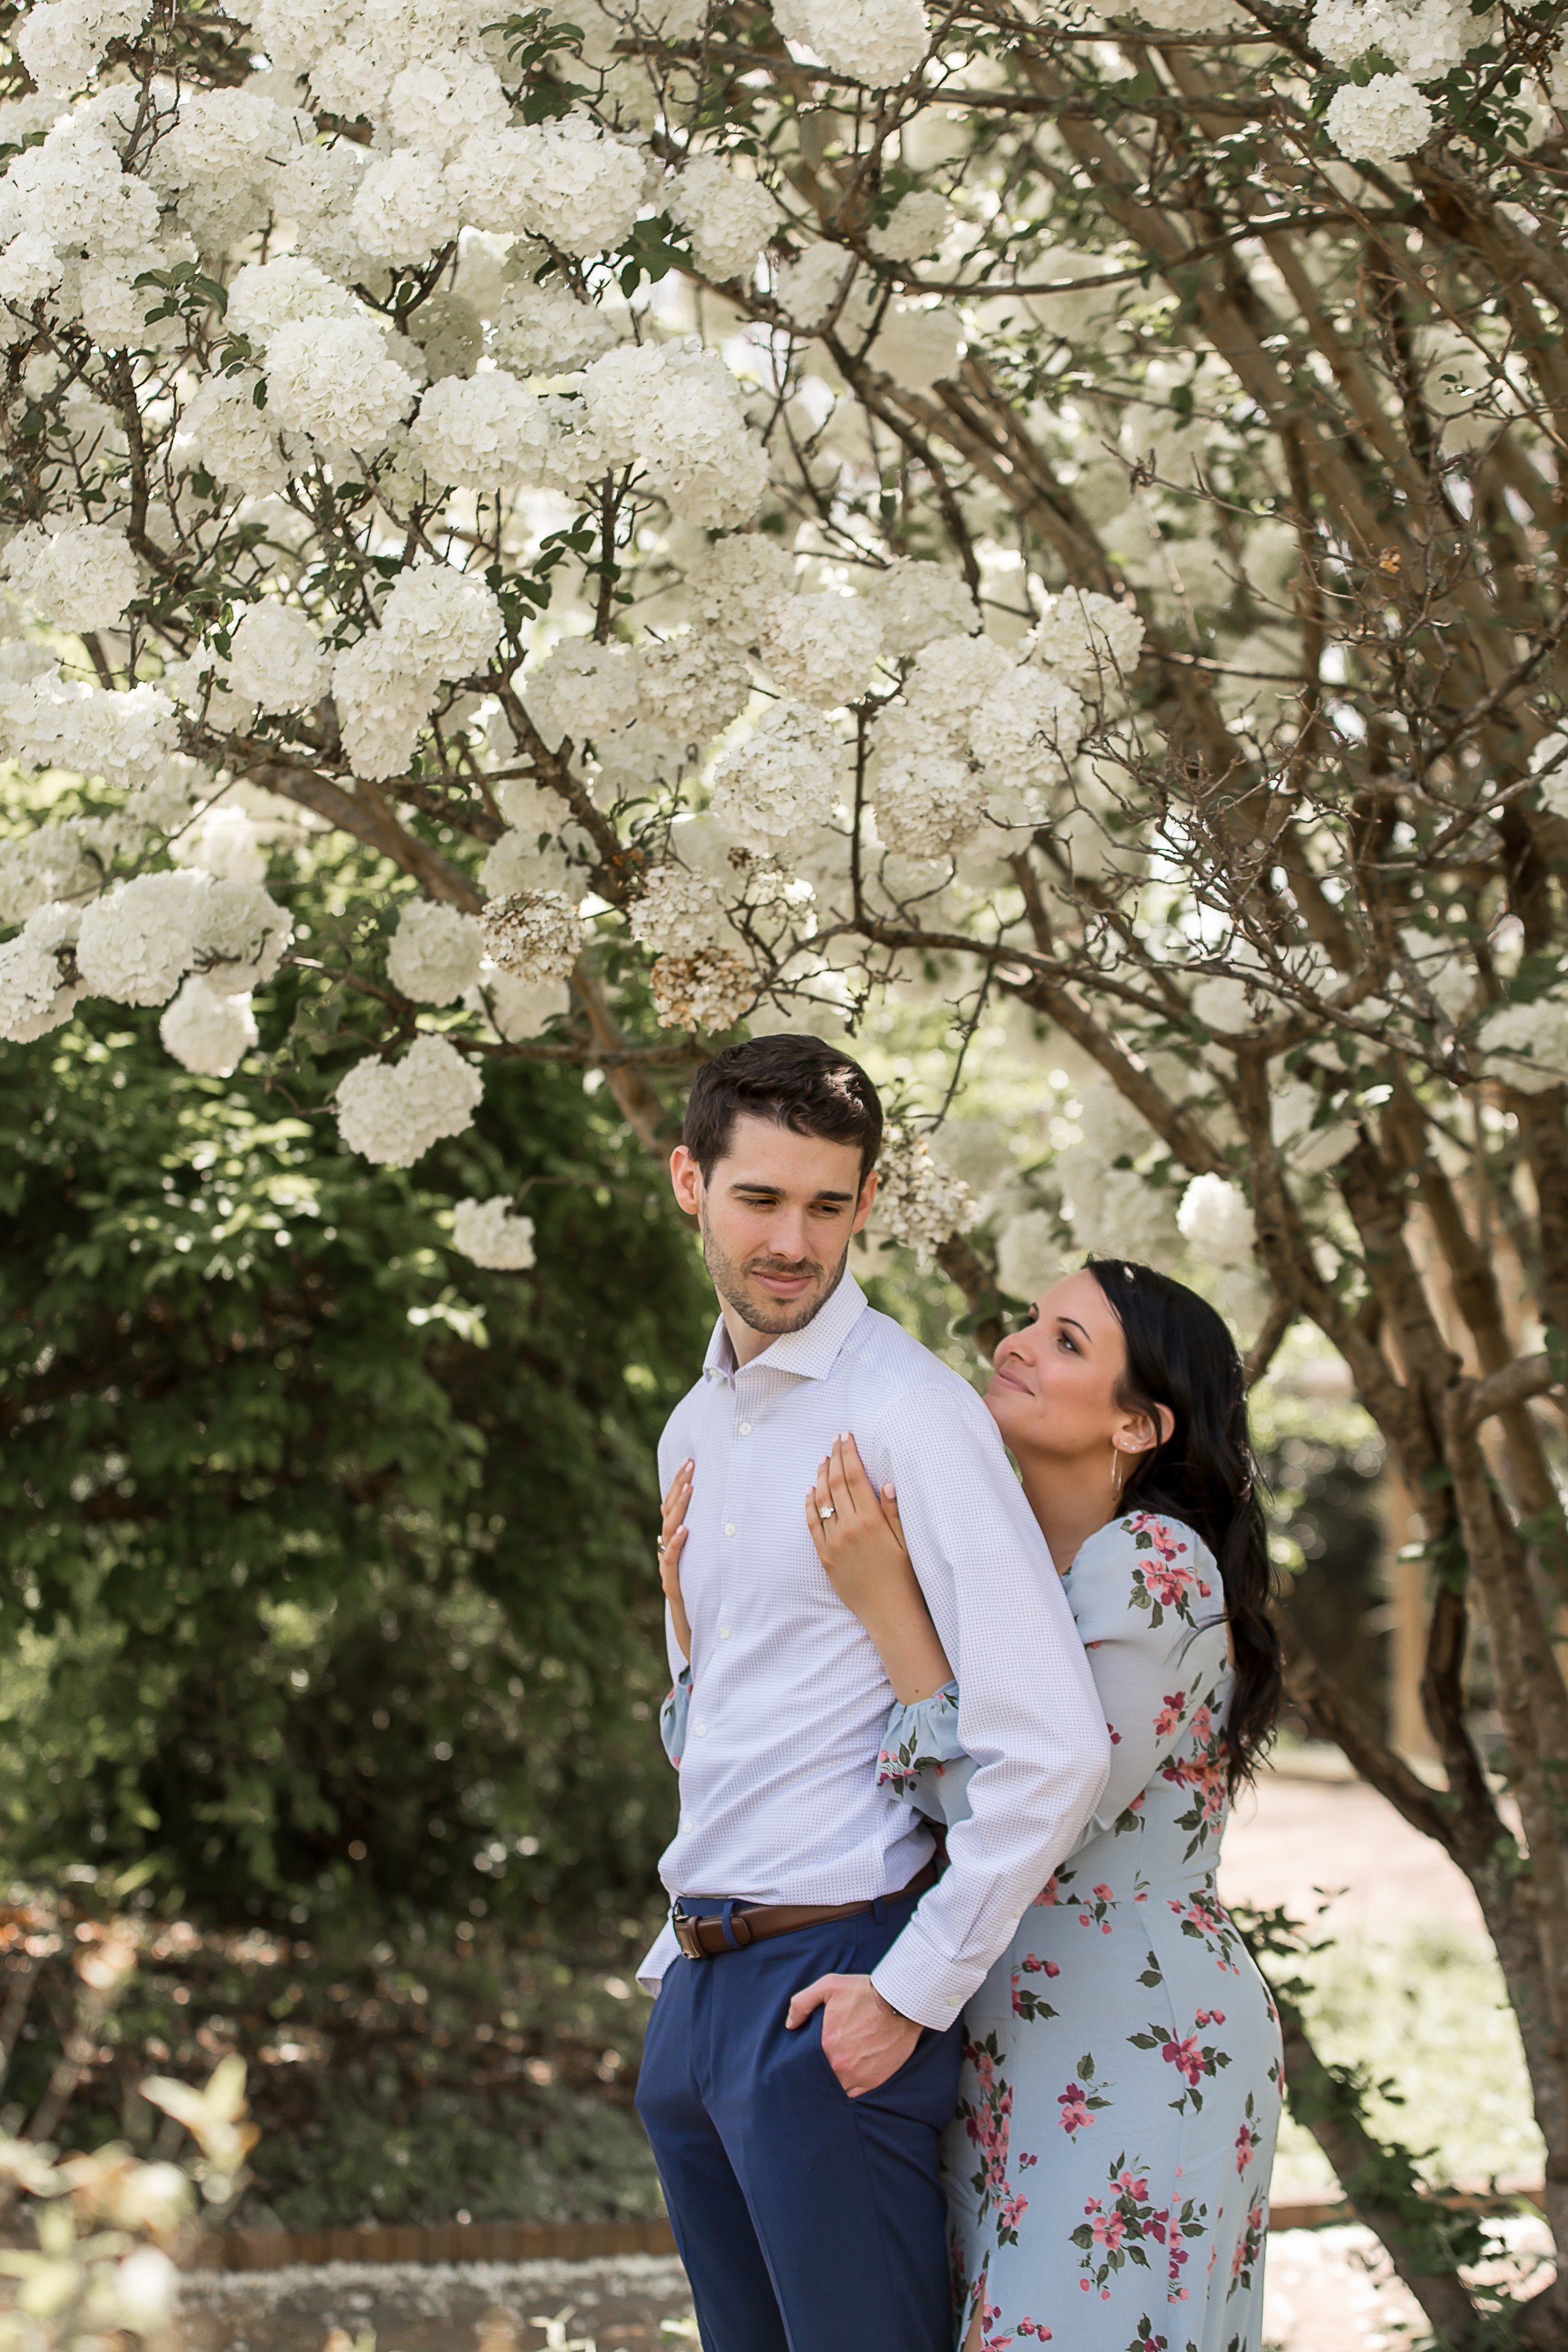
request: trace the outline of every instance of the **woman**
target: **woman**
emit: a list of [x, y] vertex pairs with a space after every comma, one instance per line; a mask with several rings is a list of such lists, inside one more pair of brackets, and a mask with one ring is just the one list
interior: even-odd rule
[[[1197, 1295], [1147, 1267], [1097, 1260], [1043, 1295], [1025, 1328], [999, 1344], [987, 1400], [1068, 1591], [1113, 1738], [1111, 1775], [1094, 1821], [1042, 1892], [966, 2012], [965, 2067], [947, 2162], [963, 2352], [1053, 2340], [1075, 2352], [1261, 2352], [1262, 2244], [1281, 2078], [1278, 2026], [1268, 1990], [1215, 1895], [1214, 1874], [1231, 1794], [1248, 1775], [1278, 1705], [1279, 1645], [1268, 1614], [1268, 1561], [1247, 1433], [1242, 1368], [1223, 1321]], [[879, 1775], [893, 1793], [948, 1822], [962, 1818], [969, 1762], [955, 1742], [957, 1685], [923, 1606], [889, 1488], [879, 1498], [847, 1436], [824, 1464], [805, 1510], [823, 1568], [878, 1646], [895, 1695]], [[687, 1498], [679, 1478], [667, 1497], [662, 1559], [679, 1633], [679, 1538]], [[686, 1692], [667, 1706], [667, 1742], [679, 1757]]]

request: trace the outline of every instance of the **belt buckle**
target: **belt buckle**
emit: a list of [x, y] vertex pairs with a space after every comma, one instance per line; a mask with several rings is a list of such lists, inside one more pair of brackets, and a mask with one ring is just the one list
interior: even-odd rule
[[697, 1920], [685, 1913], [677, 1900], [670, 1912], [670, 1923], [681, 1951], [685, 1957], [694, 1960], [704, 1959], [710, 1956], [699, 1939]]

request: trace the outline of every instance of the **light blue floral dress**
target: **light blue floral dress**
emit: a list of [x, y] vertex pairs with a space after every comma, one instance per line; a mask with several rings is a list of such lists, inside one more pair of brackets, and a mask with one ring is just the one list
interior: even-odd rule
[[[1228, 1808], [1224, 1727], [1232, 1688], [1219, 1575], [1211, 1553], [1187, 1526], [1135, 1513], [1097, 1531], [1064, 1579], [1111, 1734], [1112, 1761], [1107, 1790], [1082, 1842], [1050, 1879], [968, 2009], [959, 2110], [946, 2146], [960, 2340], [982, 2298], [985, 2350], [1052, 2342], [1070, 2352], [1261, 2352], [1264, 2232], [1282, 2082], [1279, 2023], [1267, 1986], [1217, 1898], [1214, 1875]], [[931, 1699], [891, 1712], [881, 1777], [935, 1820], [960, 1819], [972, 1765], [956, 1742], [956, 1684]]]
[[[1064, 1580], [1111, 1734], [1113, 1760], [1105, 1793], [1082, 1841], [1045, 1886], [968, 2009], [960, 2104], [945, 2150], [960, 2343], [982, 2303], [984, 2352], [1053, 2342], [1066, 2352], [1262, 2352], [1263, 2251], [1282, 2077], [1279, 2021], [1267, 1987], [1218, 1899], [1214, 1876], [1228, 1809], [1224, 1729], [1232, 1687], [1218, 1568], [1197, 1535], [1180, 1522], [1137, 1512], [1103, 1527], [1083, 1547]], [[963, 1818], [972, 1763], [957, 1742], [957, 1684], [927, 1701], [891, 1710], [879, 1778], [939, 1822]], [[664, 1706], [664, 1742], [679, 1763], [689, 1694], [678, 1685]]]

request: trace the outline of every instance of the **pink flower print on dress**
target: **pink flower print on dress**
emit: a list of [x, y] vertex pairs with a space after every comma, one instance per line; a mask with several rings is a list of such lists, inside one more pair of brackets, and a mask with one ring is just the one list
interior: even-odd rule
[[1074, 2081], [1058, 2095], [1058, 2103], [1062, 2111], [1059, 2120], [1061, 2127], [1071, 2137], [1081, 2128], [1090, 2127], [1094, 2121], [1085, 2087]]
[[1205, 2068], [1202, 2050], [1195, 2034], [1178, 2040], [1166, 2040], [1162, 2051], [1163, 2060], [1177, 2066], [1190, 2085], [1195, 2086], [1203, 2078]]
[[1158, 1629], [1163, 1622], [1168, 1609], [1191, 1625], [1198, 1622], [1192, 1602], [1211, 1598], [1212, 1589], [1187, 1559], [1189, 1547], [1168, 1524], [1147, 1514], [1134, 1514], [1124, 1523], [1133, 1537], [1135, 1547], [1142, 1556], [1133, 1572], [1131, 1601], [1134, 1607], [1149, 1611], [1152, 1628]]
[[1033, 1900], [1032, 1907], [1047, 1906], [1054, 1906], [1058, 1902], [1058, 1875], [1054, 1873], [1042, 1890]]
[[1060, 2126], [1072, 2140], [1079, 2131], [1092, 2126], [1097, 2113], [1104, 2110], [1110, 2104], [1104, 2093], [1110, 2087], [1097, 2077], [1092, 2053], [1087, 2053], [1079, 2059], [1075, 2076], [1058, 2095]]
[[1052, 2329], [1042, 2323], [1026, 2316], [1019, 2321], [1017, 2330], [1020, 2338], [1031, 2337], [1039, 2342], [1053, 2341], [1054, 2337]]
[[1162, 1708], [1155, 1720], [1154, 1727], [1156, 1738], [1169, 1738], [1178, 1727], [1185, 1703], [1185, 1692], [1178, 1693], [1165, 1696]]
[[1190, 2104], [1194, 2113], [1202, 2110], [1203, 2098], [1199, 2084], [1230, 2063], [1229, 2053], [1198, 2040], [1205, 2027], [1219, 2019], [1219, 2012], [1200, 2011], [1194, 2019], [1194, 2032], [1183, 2036], [1163, 2024], [1152, 2022], [1145, 2029], [1126, 2038], [1131, 2045], [1142, 2050], [1159, 2050], [1163, 2062], [1175, 2068], [1186, 2086], [1179, 2097], [1169, 2104], [1183, 2114]]
[[1057, 1963], [1044, 1961], [1032, 1952], [1012, 1971], [1011, 1985], [1012, 2010], [1015, 2016], [1025, 2021], [1038, 2021], [1054, 2020], [1059, 2012], [1032, 1988], [1023, 1985], [1022, 1977], [1027, 1974], [1044, 1974], [1048, 1977], [1059, 1976], [1060, 1971]]

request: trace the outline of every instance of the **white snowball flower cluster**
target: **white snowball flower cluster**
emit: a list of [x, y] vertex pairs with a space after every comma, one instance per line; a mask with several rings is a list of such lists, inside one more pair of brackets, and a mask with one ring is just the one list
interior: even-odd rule
[[1338, 1163], [1355, 1145], [1359, 1133], [1353, 1121], [1338, 1118], [1315, 1126], [1321, 1098], [1312, 1087], [1299, 1079], [1276, 1089], [1270, 1106], [1271, 1139], [1295, 1169], [1305, 1175], [1320, 1172]]
[[711, 740], [745, 709], [752, 688], [747, 666], [724, 641], [692, 632], [643, 649], [637, 681], [639, 714], [649, 727], [679, 747], [700, 746]]
[[1254, 1224], [1250, 1208], [1240, 1188], [1215, 1172], [1196, 1176], [1184, 1192], [1176, 1216], [1179, 1232], [1202, 1260], [1216, 1268], [1226, 1269], [1251, 1265], [1256, 1250]]
[[955, 746], [966, 744], [971, 721], [984, 702], [996, 690], [1014, 666], [1010, 655], [986, 635], [950, 635], [931, 641], [916, 657], [905, 688], [909, 707], [945, 733]]
[[516, 894], [493, 899], [487, 906], [481, 919], [484, 950], [500, 971], [535, 983], [566, 978], [585, 945], [586, 931], [576, 908], [563, 893], [545, 890]]
[[149, 0], [43, 0], [22, 15], [12, 35], [16, 51], [41, 90], [67, 92], [79, 90], [90, 78], [112, 40], [132, 38], [142, 28]]
[[1325, 126], [1342, 155], [1384, 165], [1412, 154], [1424, 145], [1434, 131], [1436, 118], [1433, 107], [1405, 74], [1378, 74], [1363, 86], [1346, 84], [1334, 93], [1327, 109]]
[[515, 1212], [509, 1199], [500, 1196], [484, 1201], [468, 1199], [458, 1202], [454, 1214], [453, 1235], [455, 1248], [475, 1264], [489, 1270], [521, 1271], [535, 1265], [534, 1221]]
[[880, 89], [902, 82], [919, 68], [926, 54], [930, 37], [921, 0], [773, 0], [773, 19], [787, 41], [817, 54], [833, 70]]
[[776, 685], [796, 699], [828, 710], [851, 701], [864, 692], [881, 650], [881, 629], [878, 614], [867, 601], [831, 593], [787, 596], [770, 614], [761, 634], [761, 656]]
[[16, 924], [52, 902], [98, 889], [122, 845], [119, 830], [93, 820], [70, 820], [37, 827], [31, 833], [0, 842], [0, 923]]
[[414, 378], [389, 352], [386, 335], [367, 316], [309, 317], [288, 321], [273, 334], [267, 351], [268, 410], [274, 423], [331, 446], [342, 446], [369, 453], [380, 449], [412, 404], [416, 389]]
[[352, 295], [313, 260], [301, 254], [283, 254], [262, 263], [247, 263], [236, 273], [229, 292], [225, 321], [264, 349], [283, 326], [313, 319], [365, 317]]
[[[104, 278], [125, 289], [158, 244], [159, 208], [156, 192], [137, 175], [122, 172], [116, 148], [86, 119], [67, 114], [49, 130], [41, 145], [26, 148], [8, 163], [0, 181], [0, 269], [12, 301], [50, 298], [50, 307], [62, 320], [79, 318], [97, 278]], [[19, 319], [0, 309], [0, 339], [10, 343], [26, 331]]]
[[159, 1031], [161, 1040], [173, 1059], [192, 1073], [225, 1077], [230, 1075], [258, 1038], [249, 994], [225, 995], [214, 992], [202, 978], [188, 978], [161, 1017]]
[[16, 597], [47, 624], [78, 632], [118, 628], [139, 589], [138, 565], [124, 530], [110, 524], [68, 524], [51, 533], [35, 523], [26, 526], [8, 542], [0, 557], [0, 574]]
[[484, 945], [479, 921], [453, 907], [416, 898], [404, 905], [387, 955], [387, 976], [396, 989], [416, 1002], [434, 1006], [458, 1003], [479, 978]]
[[495, 135], [508, 123], [506, 94], [493, 68], [483, 59], [458, 49], [438, 50], [407, 66], [392, 81], [386, 110], [393, 132], [414, 148], [446, 159], [472, 138]]
[[1318, 0], [1309, 22], [1308, 37], [1330, 62], [1344, 67], [1376, 50], [1398, 71], [1419, 82], [1441, 79], [1472, 49], [1484, 44], [1493, 34], [1489, 9], [1478, 16], [1458, 0], [1416, 0], [1416, 5], [1402, 5], [1402, 0]]
[[265, 881], [268, 862], [258, 825], [244, 809], [220, 803], [206, 810], [169, 848], [176, 864], [195, 866], [216, 877], [254, 884]]
[[1541, 1092], [1568, 1081], [1568, 1001], [1545, 996], [1529, 1003], [1506, 1004], [1490, 1014], [1480, 1027], [1479, 1042], [1489, 1073], [1509, 1086], [1526, 1093]]
[[563, 846], [552, 837], [541, 845], [539, 826], [508, 829], [490, 845], [479, 873], [484, 894], [490, 898], [541, 889], [564, 890], [570, 876], [570, 865]]
[[123, 690], [97, 691], [81, 681], [66, 681], [52, 670], [17, 688], [0, 688], [0, 740], [7, 755], [29, 769], [58, 768], [126, 789], [155, 773], [178, 747], [174, 706], [168, 696], [148, 684]]
[[636, 466], [678, 517], [720, 529], [750, 521], [767, 485], [767, 460], [762, 443], [746, 426], [738, 384], [722, 360], [689, 337], [677, 342], [620, 347], [592, 363], [584, 373], [590, 426], [606, 462]]
[[247, 607], [237, 622], [232, 635], [227, 677], [228, 691], [265, 713], [288, 713], [310, 709], [330, 689], [330, 661], [305, 614], [269, 597]]
[[947, 1240], [970, 1229], [979, 1214], [979, 1203], [968, 1185], [937, 1162], [925, 1138], [913, 1129], [895, 1125], [886, 1129], [879, 1160], [879, 1185], [876, 1205], [877, 1219], [897, 1241], [918, 1251], [923, 1260], [930, 1257]]
[[447, 184], [464, 220], [473, 226], [504, 235], [521, 232], [542, 238], [569, 254], [586, 257], [617, 246], [626, 237], [641, 204], [646, 167], [641, 152], [631, 142], [603, 132], [579, 114], [532, 125], [515, 125], [469, 142], [447, 169]]
[[275, 162], [288, 135], [287, 117], [272, 100], [257, 88], [203, 89], [187, 86], [181, 94], [177, 113], [164, 136], [150, 152], [146, 167], [150, 177], [177, 202], [179, 222], [203, 251], [217, 256], [264, 222], [269, 205]]
[[152, 1005], [165, 1003], [186, 971], [198, 968], [219, 994], [239, 993], [273, 977], [291, 934], [290, 918], [258, 886], [214, 877], [198, 869], [145, 874], [111, 888], [84, 909], [76, 947], [78, 969], [87, 992], [125, 1004]]
[[755, 532], [738, 532], [714, 542], [688, 583], [694, 627], [719, 635], [738, 645], [754, 646], [779, 601], [792, 593], [796, 580], [794, 561], [777, 541]]
[[517, 377], [500, 369], [467, 378], [448, 375], [426, 393], [409, 441], [432, 479], [461, 489], [489, 490], [543, 485], [552, 473], [552, 404], [524, 387]]
[[257, 405], [255, 394], [263, 378], [244, 369], [234, 375], [212, 376], [199, 384], [187, 402], [181, 417], [180, 454], [205, 467], [217, 482], [244, 494], [259, 497], [283, 489], [289, 475], [284, 450], [266, 412]]
[[396, 264], [424, 264], [456, 236], [459, 224], [458, 210], [438, 157], [413, 148], [398, 148], [370, 164], [358, 187], [350, 218], [350, 230], [363, 251], [372, 259]]
[[665, 954], [655, 962], [650, 974], [650, 988], [659, 1025], [714, 1034], [730, 1029], [751, 1008], [756, 998], [756, 985], [745, 959], [732, 950], [710, 945], [689, 954]]
[[937, 639], [976, 631], [981, 618], [967, 585], [958, 576], [930, 561], [900, 559], [877, 576], [864, 594], [880, 626], [886, 652], [895, 656], [915, 655]]
[[487, 1007], [498, 1034], [508, 1042], [522, 1042], [539, 1037], [552, 1020], [564, 1017], [571, 1007], [570, 992], [563, 981], [535, 982], [489, 967], [482, 971], [479, 991], [475, 991], [475, 1010], [481, 1004]]
[[580, 370], [616, 346], [616, 330], [602, 310], [580, 299], [554, 282], [539, 285], [527, 278], [516, 280], [505, 289], [491, 317], [490, 347], [500, 365], [521, 374], [566, 375]]
[[437, 1140], [461, 1133], [469, 1127], [483, 1093], [481, 1077], [445, 1037], [422, 1034], [397, 1065], [367, 1059], [353, 1066], [337, 1089], [338, 1129], [343, 1144], [374, 1164], [396, 1167], [411, 1167]]
[[873, 786], [878, 833], [883, 847], [901, 856], [921, 859], [945, 857], [971, 839], [984, 820], [985, 783], [964, 759], [956, 756], [946, 734], [915, 711], [895, 708], [879, 719], [875, 737], [878, 762]]
[[1027, 666], [1014, 668], [973, 714], [969, 737], [971, 750], [988, 775], [1003, 789], [1026, 790], [1059, 780], [1080, 741], [1085, 723], [1084, 706], [1078, 693], [1057, 675]]
[[996, 1253], [997, 1279], [1000, 1289], [1010, 1297], [1034, 1301], [1064, 1272], [1062, 1247], [1054, 1219], [1046, 1209], [1037, 1208], [1025, 1211], [1009, 1221], [999, 1235]]
[[547, 742], [553, 747], [569, 736], [578, 744], [589, 740], [601, 743], [606, 734], [630, 726], [637, 715], [640, 656], [627, 646], [575, 638], [559, 644], [544, 662], [529, 670], [524, 680], [528, 709]]
[[1026, 655], [1055, 673], [1079, 693], [1094, 696], [1109, 691], [1118, 681], [1129, 678], [1139, 661], [1146, 624], [1131, 606], [1095, 592], [1069, 589], [1050, 599], [1045, 613], [1026, 644]]
[[1173, 1194], [1132, 1169], [1105, 1169], [1090, 1163], [1086, 1153], [1071, 1153], [1063, 1158], [1064, 1203], [1071, 1219], [1077, 1245], [1093, 1255], [1157, 1265], [1167, 1258], [1176, 1240]]
[[808, 836], [827, 821], [839, 798], [845, 744], [825, 715], [805, 704], [784, 700], [773, 703], [747, 740], [722, 756], [713, 766], [710, 813], [716, 824], [746, 845], [765, 850]]
[[952, 215], [948, 201], [939, 191], [914, 189], [900, 196], [883, 226], [869, 231], [867, 240], [869, 249], [883, 258], [910, 262], [935, 254], [944, 242]]
[[380, 626], [336, 658], [331, 683], [347, 751], [357, 772], [374, 780], [404, 772], [441, 681], [463, 677], [493, 653], [503, 626], [500, 604], [484, 581], [441, 563], [420, 563], [399, 576], [383, 607]]
[[720, 157], [703, 154], [689, 161], [668, 192], [670, 210], [688, 228], [698, 266], [716, 280], [750, 277], [760, 254], [779, 223], [778, 205], [769, 191], [758, 181], [742, 177]]
[[74, 950], [80, 925], [80, 910], [58, 904], [47, 904], [31, 913], [20, 935], [0, 946], [0, 1037], [22, 1044], [54, 1031], [69, 1019], [85, 991], [75, 976]]
[[723, 943], [729, 928], [721, 895], [711, 879], [671, 860], [654, 867], [647, 876], [642, 892], [632, 907], [630, 923], [633, 938], [659, 955], [690, 956], [701, 949]]

